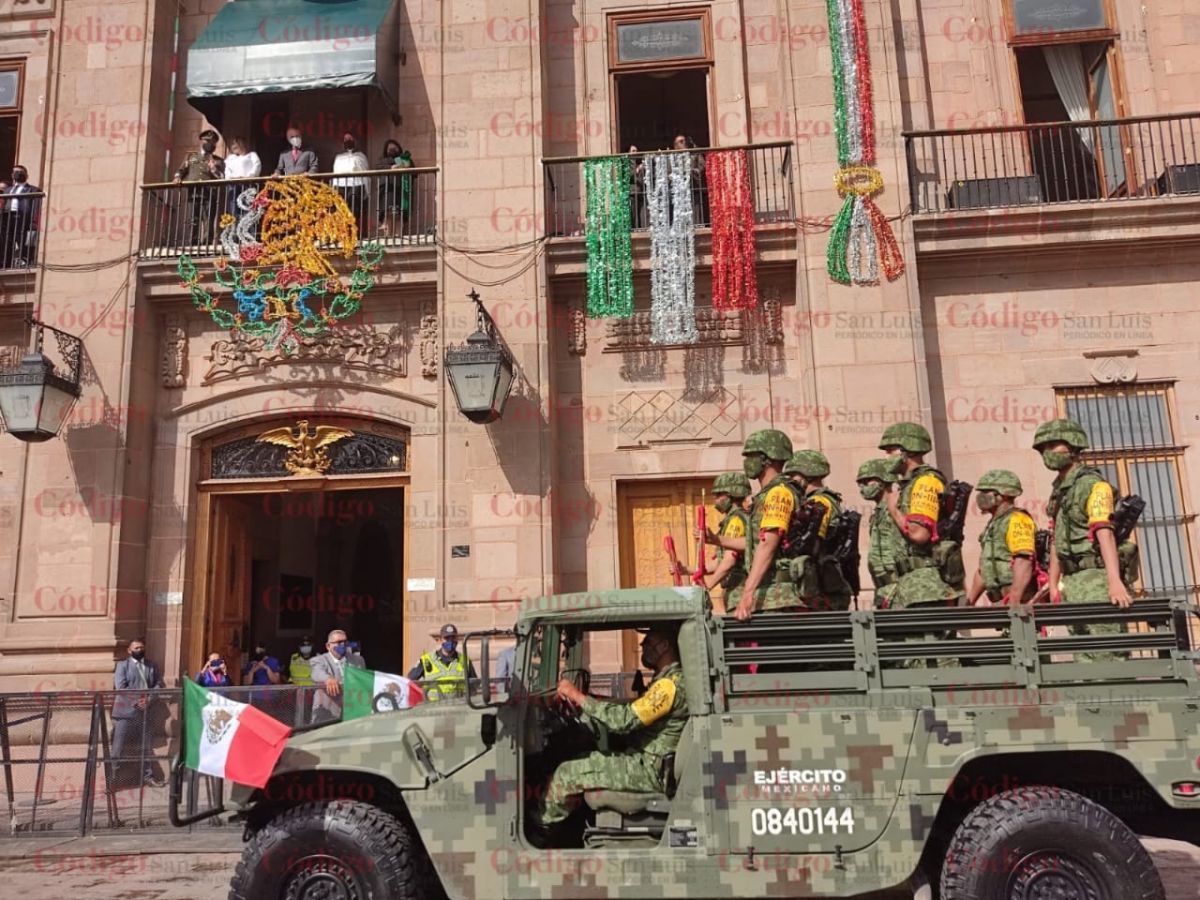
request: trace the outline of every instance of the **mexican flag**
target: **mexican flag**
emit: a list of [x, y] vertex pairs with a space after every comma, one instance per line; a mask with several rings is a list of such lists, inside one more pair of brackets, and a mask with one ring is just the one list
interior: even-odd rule
[[291, 732], [289, 727], [253, 707], [208, 690], [189, 680], [184, 685], [184, 722], [185, 766], [202, 773], [260, 788], [265, 786]]
[[[378, 711], [387, 711], [415, 706], [423, 700], [423, 691], [416, 682], [405, 677], [348, 666], [344, 670], [344, 695], [343, 717], [344, 721], [366, 716]], [[377, 707], [375, 699], [385, 694], [386, 699], [381, 697]]]

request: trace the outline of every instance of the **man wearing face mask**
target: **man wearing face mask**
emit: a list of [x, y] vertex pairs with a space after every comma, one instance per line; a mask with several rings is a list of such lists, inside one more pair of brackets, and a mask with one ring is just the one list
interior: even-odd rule
[[939, 547], [938, 523], [947, 480], [940, 471], [925, 463], [924, 455], [932, 450], [932, 441], [928, 431], [919, 423], [901, 422], [887, 427], [878, 446], [887, 454], [893, 475], [898, 479], [896, 487], [885, 492], [887, 509], [899, 532], [898, 539], [892, 538], [896, 581], [891, 594], [891, 606], [903, 608], [915, 603], [957, 602], [964, 592], [960, 549], [956, 558], [949, 558]]
[[410, 680], [420, 681], [426, 686], [425, 695], [426, 702], [436, 702], [440, 700], [466, 697], [468, 679], [476, 679], [473, 663], [468, 664], [464, 656], [458, 653], [457, 648], [459, 637], [456, 625], [446, 624], [437, 632], [431, 632], [431, 636], [440, 638], [440, 647], [433, 653], [425, 653], [407, 675]]
[[[1036, 431], [1033, 446], [1041, 455], [1044, 465], [1056, 474], [1047, 513], [1052, 521], [1052, 552], [1050, 556], [1049, 583], [1053, 597], [1058, 593], [1061, 579], [1061, 600], [1070, 603], [1110, 602], [1125, 609], [1133, 603], [1130, 589], [1123, 579], [1120, 557], [1111, 519], [1114, 508], [1114, 490], [1098, 469], [1081, 461], [1082, 452], [1089, 446], [1087, 435], [1079, 424], [1069, 419], [1057, 419], [1043, 424]], [[1104, 633], [1098, 629], [1119, 628], [1119, 626], [1091, 626], [1090, 633]]]
[[153, 760], [146, 757], [146, 745], [148, 737], [147, 715], [152, 699], [146, 692], [164, 686], [158, 666], [145, 658], [145, 640], [139, 637], [129, 642], [126, 658], [117, 663], [114, 674], [114, 689], [118, 692], [114, 697], [112, 710], [113, 728], [111, 759], [115, 761], [114, 774], [115, 786], [129, 786], [128, 771], [139, 767], [143, 784], [158, 787], [164, 783], [156, 776]]
[[287, 129], [287, 138], [290, 148], [280, 154], [275, 172], [276, 175], [292, 175], [315, 174], [318, 170], [318, 161], [316, 153], [311, 150], [303, 148], [303, 140], [301, 132], [297, 127], [293, 126]]
[[742, 472], [728, 472], [718, 476], [713, 482], [714, 505], [723, 517], [718, 525], [716, 533], [708, 532], [702, 535], [696, 530], [695, 537], [704, 539], [706, 544], [715, 544], [718, 548], [716, 560], [706, 564], [705, 587], [710, 591], [719, 585], [723, 591], [722, 596], [712, 598], [713, 612], [719, 615], [727, 614], [726, 597], [746, 580], [746, 569], [743, 563], [744, 553], [721, 546], [717, 538], [741, 539], [744, 543], [749, 523], [749, 516], [743, 505], [751, 493], [750, 482]]
[[313, 693], [313, 722], [319, 722], [340, 717], [341, 709], [340, 695], [346, 666], [366, 668], [362, 658], [349, 650], [347, 636], [344, 630], [336, 629], [328, 633], [326, 651], [313, 659], [311, 667], [311, 678], [320, 688]]
[[800, 490], [804, 501], [817, 501], [825, 510], [818, 525], [816, 554], [803, 563], [793, 563], [793, 576], [806, 606], [815, 609], [847, 610], [850, 604], [851, 590], [842, 572], [833, 540], [842, 511], [842, 496], [824, 485], [824, 478], [830, 473], [830, 465], [826, 456], [818, 450], [806, 449], [793, 454], [783, 468], [783, 473], [791, 478]]
[[531, 836], [541, 847], [549, 844], [553, 837], [552, 830], [568, 818], [585, 792], [595, 790], [665, 793], [667, 779], [666, 764], [669, 755], [675, 752], [688, 717], [684, 673], [680, 663], [674, 628], [660, 625], [651, 628], [642, 640], [641, 663], [655, 673], [644, 695], [631, 703], [596, 699], [585, 694], [567, 679], [559, 680], [556, 697], [571, 703], [582, 714], [604, 725], [610, 734], [622, 735], [624, 751], [617, 753], [592, 752], [583, 757], [565, 761], [556, 768], [531, 816], [535, 830]]
[[288, 671], [289, 683], [298, 686], [310, 686], [314, 684], [312, 677], [312, 664], [313, 644], [311, 636], [304, 636], [296, 652], [290, 657]]
[[225, 168], [224, 159], [215, 153], [218, 137], [214, 130], [206, 129], [199, 134], [200, 150], [189, 153], [173, 178], [175, 184], [186, 182], [195, 185], [185, 190], [185, 201], [188, 212], [188, 230], [185, 240], [187, 244], [206, 244], [211, 242], [217, 216], [223, 205], [223, 189], [210, 183], [224, 178]]
[[253, 653], [246, 662], [243, 668], [243, 684], [264, 685], [281, 683], [281, 667], [277, 659], [269, 654], [265, 645], [261, 642], [256, 642]]
[[1019, 477], [1009, 470], [990, 470], [981, 477], [976, 486], [976, 504], [979, 510], [989, 516], [989, 521], [980, 536], [981, 551], [979, 567], [967, 595], [967, 605], [976, 605], [984, 595], [991, 604], [1028, 603], [1036, 592], [1036, 581], [1034, 565], [1036, 526], [1031, 515], [1015, 505], [1015, 500], [1023, 491]]
[[[366, 217], [365, 199], [367, 183], [365, 177], [334, 178], [331, 183], [341, 194], [356, 220], [360, 239], [366, 234], [364, 229]], [[347, 131], [343, 136], [343, 152], [336, 156], [333, 165], [333, 173], [349, 173], [367, 171], [370, 167], [367, 157], [357, 147], [355, 136]]]
[[868, 570], [875, 588], [874, 607], [878, 609], [888, 608], [897, 578], [895, 571], [897, 558], [904, 541], [903, 534], [891, 517], [885, 498], [885, 493], [895, 481], [890, 460], [874, 458], [860, 464], [856, 479], [863, 499], [875, 504], [868, 526]]
[[12, 184], [4, 188], [0, 209], [2, 213], [2, 237], [3, 245], [0, 249], [0, 264], [4, 268], [29, 266], [35, 261], [37, 253], [37, 222], [40, 210], [41, 197], [23, 196], [40, 193], [40, 188], [29, 183], [27, 170], [21, 165], [15, 165], [11, 173]]

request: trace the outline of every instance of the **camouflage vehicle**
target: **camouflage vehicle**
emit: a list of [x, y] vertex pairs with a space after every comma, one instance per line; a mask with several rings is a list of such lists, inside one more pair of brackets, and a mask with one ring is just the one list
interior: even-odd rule
[[[233, 878], [230, 898], [449, 898], [939, 897], [943, 900], [1162, 900], [1163, 886], [1138, 834], [1200, 842], [1200, 688], [1189, 636], [1196, 608], [1183, 600], [1143, 600], [1124, 611], [1113, 604], [762, 614], [745, 623], [711, 616], [705, 593], [697, 587], [564, 595], [527, 603], [517, 622], [517, 662], [511, 694], [492, 694], [487, 679], [491, 632], [469, 635], [463, 644], [482, 676], [464, 701], [429, 704], [322, 727], [292, 736], [266, 789], [233, 788], [231, 806], [245, 823], [247, 846]], [[689, 715], [664, 794], [589, 791], [563, 846], [539, 850], [528, 840], [529, 805], [557, 764], [583, 747], [616, 748], [617, 736], [586, 726], [553, 701], [560, 676], [597, 695], [603, 676], [588, 671], [589, 638], [610, 642], [654, 622], [676, 623]], [[1071, 656], [1093, 650], [1117, 654], [1117, 662], [1074, 663]], [[1117, 634], [1089, 635], [1087, 624], [1129, 624]], [[609, 678], [618, 697], [626, 682]]]

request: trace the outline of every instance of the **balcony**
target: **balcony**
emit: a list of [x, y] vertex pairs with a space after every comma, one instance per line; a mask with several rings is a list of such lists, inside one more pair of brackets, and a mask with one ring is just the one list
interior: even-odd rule
[[[793, 146], [791, 142], [774, 143], [680, 151], [691, 153], [696, 159], [692, 198], [696, 227], [696, 259], [698, 267], [711, 266], [711, 241], [709, 187], [706, 175], [708, 158], [712, 153], [742, 149], [747, 151], [760, 268], [775, 264], [794, 264], [796, 223], [793, 189]], [[584, 164], [594, 156], [543, 159], [546, 200], [545, 236], [550, 239], [547, 248], [548, 271], [551, 277], [580, 276], [586, 273], [586, 199]], [[635, 177], [629, 186], [630, 216], [635, 270], [647, 270], [650, 265], [649, 219], [644, 181]], [[650, 154], [626, 154], [635, 164]]]
[[1027, 248], [1032, 235], [1042, 243], [1119, 242], [1161, 231], [1169, 235], [1194, 222], [1200, 203], [1200, 113], [1193, 114], [906, 133], [906, 155], [918, 253], [927, 254], [979, 247], [981, 237], [993, 248], [1009, 239]]
[[[436, 243], [436, 180], [438, 168], [415, 168], [362, 172], [351, 175], [324, 173], [298, 177], [329, 183], [341, 194], [359, 222], [359, 240], [380, 243], [390, 256], [402, 252], [405, 272], [398, 273], [385, 264], [378, 277], [381, 284], [400, 280], [435, 281]], [[145, 283], [150, 294], [175, 295], [179, 291], [175, 269], [179, 257], [186, 255], [195, 259], [214, 258], [222, 254], [219, 220], [226, 212], [236, 214], [235, 197], [248, 188], [263, 185], [265, 178], [251, 179], [227, 179], [204, 182], [147, 184], [142, 186], [142, 216], [139, 253]], [[362, 187], [346, 187], [347, 180], [361, 180]]]
[[20, 195], [0, 197], [0, 302], [20, 297], [28, 300], [34, 286], [37, 273], [37, 260], [47, 212], [45, 192], [31, 191]]

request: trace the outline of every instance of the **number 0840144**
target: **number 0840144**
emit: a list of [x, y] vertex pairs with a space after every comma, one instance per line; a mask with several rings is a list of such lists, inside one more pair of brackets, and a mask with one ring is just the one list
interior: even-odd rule
[[778, 808], [759, 808], [752, 810], [752, 832], [756, 835], [773, 835], [792, 834], [811, 835], [853, 833], [854, 822], [853, 811], [849, 808], [835, 808], [791, 807], [785, 810]]

